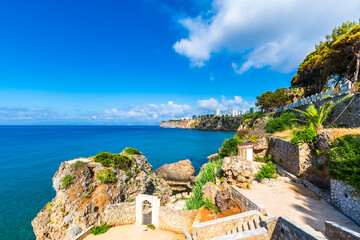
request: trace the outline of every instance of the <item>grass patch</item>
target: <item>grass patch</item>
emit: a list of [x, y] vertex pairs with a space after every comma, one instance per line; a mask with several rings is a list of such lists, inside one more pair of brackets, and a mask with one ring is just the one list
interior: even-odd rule
[[86, 166], [86, 163], [82, 161], [79, 161], [79, 160], [75, 162], [70, 165], [70, 166], [72, 170], [73, 171], [83, 168]]
[[61, 187], [66, 188], [73, 182], [73, 176], [71, 175], [66, 175], [60, 179], [60, 181]]
[[125, 155], [117, 154], [112, 154], [108, 152], [100, 152], [99, 154], [94, 157], [94, 162], [98, 162], [102, 164], [103, 166], [108, 167], [112, 167], [122, 169], [122, 170], [126, 170], [130, 169], [133, 164], [133, 159]]
[[90, 233], [94, 235], [98, 235], [106, 232], [111, 226], [112, 225], [107, 224], [109, 225], [105, 224], [102, 224], [102, 225], [94, 227], [90, 232]]
[[262, 158], [258, 156], [255, 157], [255, 161], [257, 162], [261, 162], [266, 163], [272, 160], [272, 155], [268, 154], [270, 155], [266, 155]]
[[124, 149], [124, 152], [129, 155], [142, 155], [142, 153], [136, 149], [131, 147], [128, 147]]
[[254, 175], [257, 178], [261, 181], [262, 180], [266, 178], [276, 178], [277, 176], [276, 166], [270, 161], [269, 162], [259, 167], [258, 166], [259, 172]]
[[313, 143], [317, 135], [317, 131], [315, 129], [307, 127], [303, 127], [301, 130], [295, 131], [294, 131], [292, 139], [292, 143], [294, 144], [305, 143]]
[[299, 124], [293, 119], [298, 119], [298, 117], [296, 114], [292, 113], [283, 113], [277, 118], [272, 118], [266, 123], [265, 128], [269, 133], [273, 133], [290, 129], [291, 129]]
[[102, 171], [99, 171], [96, 176], [97, 179], [102, 183], [111, 183], [115, 182], [115, 179], [114, 174], [116, 173], [109, 168], [106, 169]]

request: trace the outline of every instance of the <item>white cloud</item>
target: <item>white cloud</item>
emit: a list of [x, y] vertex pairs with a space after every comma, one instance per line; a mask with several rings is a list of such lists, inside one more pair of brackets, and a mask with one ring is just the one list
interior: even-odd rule
[[0, 108], [0, 120], [5, 121], [24, 121], [22, 120], [29, 121], [45, 121], [61, 119], [64, 119], [68, 116], [65, 114], [59, 114], [57, 110], [56, 109], [48, 108]]
[[180, 40], [174, 44], [175, 51], [189, 58], [192, 66], [202, 66], [216, 53], [236, 53], [242, 56], [240, 63], [232, 63], [235, 72], [240, 74], [252, 68], [260, 68], [268, 66], [273, 70], [287, 72], [294, 70], [306, 55], [322, 37], [330, 32], [332, 28], [348, 20], [357, 20], [360, 12], [360, 0], [320, 0], [316, 1], [306, 0], [213, 0], [212, 4], [213, 10], [208, 18], [209, 13], [193, 18], [184, 18], [179, 21], [189, 32], [189, 36]]
[[235, 96], [234, 99], [229, 99], [229, 100], [224, 96], [222, 96], [222, 98], [220, 102], [217, 100], [213, 98], [208, 99], [204, 100], [198, 100], [197, 103], [199, 110], [212, 111], [216, 109], [220, 109], [222, 111], [227, 111], [232, 108], [235, 109], [242, 111], [244, 110], [248, 110], [252, 105], [245, 101], [239, 96]]

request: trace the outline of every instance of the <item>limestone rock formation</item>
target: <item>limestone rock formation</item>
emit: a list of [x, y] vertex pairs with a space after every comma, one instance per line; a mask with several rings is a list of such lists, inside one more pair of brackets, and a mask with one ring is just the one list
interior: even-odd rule
[[222, 191], [218, 191], [216, 195], [216, 204], [219, 209], [220, 212], [224, 212], [230, 209], [231, 205], [231, 196], [230, 191], [226, 190], [220, 190]]
[[183, 160], [175, 163], [169, 164], [165, 164], [155, 171], [155, 173], [165, 179], [166, 181], [171, 187], [173, 191], [178, 192], [188, 191], [192, 189], [192, 185], [195, 179], [194, 174], [195, 174], [195, 170], [191, 163], [191, 161], [187, 159], [188, 160]]
[[240, 156], [233, 156], [231, 157], [225, 157], [222, 164], [221, 169], [223, 171], [226, 178], [226, 184], [233, 185], [235, 185], [241, 188], [245, 188], [251, 183], [253, 175], [253, 171], [252, 162], [250, 161], [245, 161], [240, 158]]
[[203, 196], [204, 199], [209, 199], [214, 205], [215, 203], [215, 198], [217, 194], [217, 193], [220, 189], [220, 187], [215, 184], [211, 182], [207, 182], [202, 188]]
[[[105, 215], [105, 210], [107, 206], [112, 204], [132, 202], [138, 194], [154, 194], [159, 197], [162, 205], [166, 204], [169, 200], [172, 192], [166, 181], [156, 176], [146, 158], [141, 155], [129, 156], [134, 160], [131, 168], [125, 171], [118, 168], [114, 168], [110, 167], [106, 168], [99, 163], [95, 163], [90, 159], [78, 159], [83, 163], [78, 165], [78, 167], [74, 167], [75, 160], [63, 162], [53, 178], [53, 186], [56, 192], [56, 196], [41, 210], [32, 222], [33, 229], [37, 239], [69, 239], [91, 225], [100, 223], [106, 220]], [[106, 183], [101, 182], [98, 176], [108, 172]]]
[[253, 149], [254, 157], [256, 157], [257, 156], [262, 158], [265, 157], [266, 154], [268, 149], [268, 141], [266, 137], [262, 136], [257, 139], [257, 143], [255, 144]]

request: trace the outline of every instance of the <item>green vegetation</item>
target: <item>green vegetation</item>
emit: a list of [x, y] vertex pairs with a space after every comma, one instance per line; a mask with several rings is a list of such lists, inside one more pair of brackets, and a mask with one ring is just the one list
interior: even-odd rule
[[309, 95], [320, 92], [327, 87], [328, 82], [328, 78], [335, 79], [334, 86], [335, 86], [342, 80], [347, 79], [351, 79], [355, 82], [358, 80], [360, 52], [360, 24], [357, 22], [347, 22], [336, 28], [334, 28], [331, 34], [326, 36], [326, 41], [319, 43], [314, 51], [307, 55], [303, 62], [299, 66], [298, 71], [293, 78], [291, 82], [292, 86], [297, 87], [304, 87], [308, 94]]
[[103, 223], [103, 224], [99, 226], [96, 226], [89, 232], [94, 235], [98, 235], [106, 232], [111, 226], [112, 225], [108, 225]]
[[207, 182], [210, 182], [215, 183], [215, 177], [222, 178], [222, 173], [221, 169], [222, 161], [217, 161], [219, 162], [209, 162], [201, 172], [199, 177], [195, 182], [194, 186], [193, 191], [190, 197], [186, 202], [186, 209], [190, 210], [193, 209], [198, 209], [206, 204], [206, 200], [203, 199], [203, 195], [202, 188]]
[[259, 172], [254, 175], [257, 178], [261, 181], [262, 180], [266, 178], [276, 178], [276, 172], [277, 174], [276, 167], [271, 161], [270, 161], [258, 168], [259, 170]]
[[156, 227], [152, 224], [148, 224], [146, 225], [147, 229], [154, 230], [155, 228]]
[[298, 119], [298, 116], [296, 114], [292, 113], [283, 113], [277, 118], [270, 118], [270, 120], [266, 123], [265, 128], [268, 131], [266, 132], [272, 133], [280, 131], [285, 131], [283, 130], [291, 129], [296, 126], [299, 125], [293, 120]]
[[83, 193], [81, 197], [84, 198], [90, 198], [91, 195], [87, 193], [84, 193], [84, 195]]
[[262, 118], [265, 116], [262, 112], [258, 112], [254, 113], [249, 113], [242, 116], [240, 122], [242, 124], [246, 124], [250, 127], [248, 128], [252, 128], [254, 124], [257, 119]]
[[210, 199], [207, 198], [204, 202], [204, 207], [209, 210], [215, 209], [214, 210], [216, 211], [214, 212], [219, 212], [219, 210], [217, 206], [212, 203]]
[[126, 171], [126, 170], [130, 169], [133, 163], [133, 159], [125, 155], [117, 154], [112, 154], [108, 152], [100, 152], [99, 154], [94, 157], [94, 162], [100, 162], [103, 166], [108, 167], [112, 167], [121, 169]]
[[65, 188], [70, 185], [73, 181], [73, 176], [71, 175], [66, 175], [60, 179], [60, 181], [61, 187]]
[[128, 147], [124, 149], [124, 152], [129, 155], [135, 155], [133, 154], [138, 155], [142, 155], [142, 153], [136, 149], [131, 147]]
[[304, 111], [297, 109], [292, 109], [297, 112], [301, 113], [305, 120], [300, 120], [298, 119], [297, 121], [305, 122], [311, 128], [317, 130], [321, 130], [323, 127], [323, 122], [326, 121], [329, 116], [337, 105], [338, 105], [343, 101], [353, 96], [346, 96], [335, 103], [332, 101], [327, 102], [320, 106], [319, 111], [316, 108], [314, 104], [310, 104], [307, 108], [306, 111]]
[[102, 171], [99, 171], [96, 176], [97, 179], [102, 183], [111, 183], [115, 182], [115, 179], [114, 174], [116, 173], [109, 168], [106, 169]]
[[306, 143], [313, 143], [315, 138], [317, 135], [317, 131], [314, 129], [306, 127], [304, 127], [300, 130], [295, 130], [293, 133], [292, 142], [293, 144]]
[[291, 103], [291, 98], [295, 96], [299, 96], [303, 94], [302, 93], [301, 90], [297, 89], [293, 89], [281, 88], [273, 92], [274, 91], [268, 91], [261, 94], [261, 96], [257, 96], [257, 99], [256, 106], [261, 106], [264, 110], [265, 112], [269, 112], [277, 108], [280, 108], [286, 105]]
[[251, 136], [249, 140], [249, 142], [254, 143], [256, 143], [259, 136], [256, 134], [255, 134]]
[[266, 155], [262, 158], [258, 156], [255, 157], [255, 161], [260, 162], [266, 163], [270, 161], [271, 161], [272, 157], [272, 155], [268, 154], [270, 155]]
[[250, 132], [250, 130], [248, 129], [241, 129], [237, 131], [237, 135], [240, 140], [245, 140], [248, 136]]
[[358, 191], [360, 191], [360, 135], [345, 135], [347, 136], [340, 137], [334, 140], [332, 147], [328, 154], [328, 164], [329, 174], [332, 178], [343, 181], [347, 183]]
[[236, 155], [237, 153], [237, 149], [238, 145], [244, 142], [244, 140], [240, 140], [236, 135], [232, 138], [228, 139], [227, 138], [224, 142], [221, 149], [220, 148], [220, 153], [219, 153], [221, 157], [224, 157], [232, 155]]
[[71, 164], [70, 166], [72, 170], [73, 171], [83, 168], [86, 166], [86, 163], [82, 161], [78, 161], [80, 160], [76, 161], [76, 162]]

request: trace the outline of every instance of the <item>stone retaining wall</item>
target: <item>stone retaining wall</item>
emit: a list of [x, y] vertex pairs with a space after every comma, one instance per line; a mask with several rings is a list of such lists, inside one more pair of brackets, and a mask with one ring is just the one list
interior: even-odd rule
[[242, 212], [248, 212], [246, 211], [256, 210], [260, 212], [262, 214], [266, 214], [266, 208], [263, 206], [256, 203], [247, 197], [246, 196], [241, 189], [233, 185], [230, 188], [230, 192], [231, 190], [232, 197], [237, 203], [240, 207]]
[[293, 145], [291, 141], [289, 141], [276, 137], [269, 137], [269, 143], [268, 154], [272, 155], [273, 161], [280, 165], [289, 171], [296, 175], [303, 173], [311, 165], [310, 154], [310, 150], [309, 146], [305, 144], [299, 145]]
[[326, 221], [325, 224], [325, 233], [327, 237], [331, 240], [345, 239], [348, 240], [360, 240], [360, 233], [353, 231], [336, 223], [328, 221]]
[[345, 215], [351, 219], [360, 226], [360, 197], [356, 194], [356, 190], [354, 188], [342, 181], [331, 179], [331, 200], [333, 205], [337, 208]]
[[259, 212], [254, 210], [255, 211], [250, 211], [218, 219], [200, 223], [193, 226], [194, 230], [194, 234], [197, 236], [198, 240], [209, 239], [225, 235], [228, 232], [236, 226], [249, 221], [253, 221], [254, 218], [258, 218], [259, 220], [260, 214]]
[[310, 230], [302, 225], [297, 223], [286, 217], [275, 217], [269, 219], [265, 221], [266, 225], [267, 230], [268, 228], [268, 234], [272, 237], [269, 239], [274, 240], [280, 239], [293, 240], [325, 240], [326, 238], [317, 234], [316, 232]]
[[135, 202], [123, 202], [121, 203], [111, 204], [107, 205], [104, 211], [104, 216], [103, 221], [109, 224], [115, 225], [130, 224], [134, 224], [136, 220], [136, 215]]
[[184, 228], [191, 233], [192, 233], [192, 226], [196, 216], [197, 210], [178, 210], [168, 207], [160, 207], [159, 214], [159, 228], [168, 230], [176, 232], [182, 232], [182, 227]]

